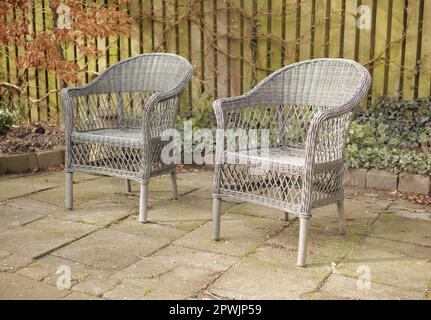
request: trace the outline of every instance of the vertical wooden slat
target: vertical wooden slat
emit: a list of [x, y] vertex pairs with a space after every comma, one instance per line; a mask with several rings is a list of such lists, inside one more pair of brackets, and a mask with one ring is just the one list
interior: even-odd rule
[[[303, 50], [305, 47], [302, 43], [303, 39], [301, 37], [301, 31], [302, 25], [301, 20], [303, 9], [303, 1], [299, 0], [297, 0], [296, 3], [296, 9], [295, 7], [296, 16], [295, 35], [296, 33], [295, 46], [295, 62], [299, 61], [302, 54], [303, 57]], [[306, 20], [307, 19], [302, 19], [302, 21]]]
[[386, 36], [385, 57], [384, 75], [383, 86], [383, 95], [387, 95], [388, 93], [389, 68], [391, 61], [391, 53], [392, 29], [392, 20], [393, 4], [393, 0], [388, 0], [387, 15]]
[[340, 53], [340, 48], [342, 45], [340, 42], [341, 33], [343, 32], [344, 28], [343, 23], [342, 25], [343, 15], [343, 1], [339, 0], [333, 0], [331, 3], [331, 8], [329, 17], [330, 21], [329, 30], [329, 44], [328, 57], [339, 57]]
[[[188, 60], [192, 63], [192, 31], [191, 22], [192, 8], [191, 6], [192, 4], [190, 0], [188, 0], [187, 3], [187, 52], [187, 56]], [[190, 81], [188, 87], [189, 91], [188, 94], [189, 106], [189, 110], [192, 111], [193, 107], [192, 91], [193, 89], [193, 81]]]
[[428, 1], [424, 1], [424, 10], [422, 39], [421, 58], [421, 70], [419, 82], [419, 86], [418, 97], [422, 97], [431, 96], [431, 3]]
[[370, 66], [370, 71], [373, 79], [371, 93], [371, 100], [374, 101], [378, 97], [384, 94], [385, 90], [385, 73], [386, 57], [387, 49], [386, 51], [387, 44], [390, 39], [387, 39], [388, 32], [387, 31], [388, 26], [387, 22], [390, 12], [389, 1], [373, 1], [373, 20], [372, 25], [374, 25], [373, 30], [372, 43], [374, 40], [374, 45], [371, 46], [370, 51], [370, 59], [375, 61]]
[[339, 44], [340, 42], [339, 49], [339, 56], [341, 59], [344, 55], [344, 39], [345, 35], [346, 19], [346, 0], [341, 0], [341, 7], [340, 26], [340, 33]]
[[240, 58], [242, 54], [241, 51], [241, 42], [242, 44], [241, 35], [241, 0], [231, 0], [230, 3], [230, 24], [229, 22], [231, 30], [230, 30], [232, 38], [231, 43], [231, 52], [232, 58], [230, 76], [231, 74], [231, 89], [230, 96], [237, 96], [241, 94], [242, 73], [241, 66], [243, 63]]
[[357, 28], [356, 25], [356, 10], [357, 6], [355, 1], [346, 1], [345, 18], [345, 22], [343, 47], [344, 51], [343, 52], [343, 57], [349, 59], [355, 59], [355, 55], [356, 51], [355, 48]]
[[[40, 34], [44, 32], [45, 28], [44, 1], [35, 1], [35, 29], [37, 34]], [[37, 75], [36, 73], [37, 81], [37, 91], [38, 89], [37, 97], [42, 98], [46, 95], [47, 91], [47, 74], [46, 70], [42, 69], [37, 69]], [[38, 104], [38, 116], [39, 120], [48, 121], [48, 110], [47, 99], [42, 99]]]
[[141, 10], [141, 6], [140, 1], [134, 0], [130, 2], [130, 16], [132, 17], [133, 21], [131, 29], [130, 46], [131, 46], [130, 51], [130, 56], [135, 56], [143, 52], [142, 35], [143, 30], [142, 29]]
[[330, 36], [331, 18], [331, 0], [326, 0], [325, 17], [325, 34], [324, 53], [324, 57], [329, 57]]
[[218, 22], [217, 9], [217, 1], [213, 0], [212, 8], [213, 28], [212, 32], [213, 34], [212, 38], [213, 52], [214, 63], [213, 70], [214, 87], [213, 88], [214, 95], [214, 99], [218, 98], [218, 44], [218, 25], [217, 20]]
[[206, 52], [205, 45], [205, 9], [204, 0], [200, 0], [199, 20], [200, 34], [200, 93], [202, 94], [205, 90], [205, 53]]
[[415, 82], [417, 66], [417, 46], [418, 28], [419, 8], [420, 0], [410, 0], [409, 4], [407, 22], [406, 46], [405, 49], [405, 58], [403, 80], [404, 80], [403, 87], [403, 99], [410, 100], [414, 98], [415, 90]]
[[[376, 34], [377, 30], [376, 29], [377, 17], [378, 9], [377, 4], [377, 0], [373, 0], [372, 2], [371, 13], [371, 20], [370, 41], [369, 58], [369, 62], [368, 69], [372, 78], [373, 78], [374, 74], [375, 62], [376, 38]], [[372, 89], [368, 91], [367, 100], [368, 105], [372, 104], [371, 103], [372, 98], [373, 94], [373, 90]]]
[[422, 56], [422, 42], [423, 28], [424, 22], [423, 24], [424, 12], [424, 0], [420, 0], [419, 3], [419, 11], [417, 35], [416, 44], [417, 45], [416, 50], [416, 61], [415, 63], [416, 69], [414, 85], [414, 99], [417, 99], [419, 94], [419, 88], [420, 82], [419, 84], [422, 62], [421, 60]]
[[202, 58], [201, 53], [202, 43], [201, 45], [200, 14], [200, 9], [201, 3], [193, 1], [191, 3], [191, 7], [190, 20], [190, 25], [191, 31], [189, 43], [191, 46], [190, 51], [191, 49], [190, 60], [194, 68], [193, 73], [194, 75], [192, 79], [191, 92], [191, 97], [192, 101], [191, 106], [195, 109], [203, 107], [209, 107], [205, 103], [201, 103], [201, 82], [202, 74], [201, 65], [202, 67], [201, 60]]
[[404, 2], [403, 15], [403, 24], [401, 44], [401, 56], [400, 67], [399, 88], [399, 94], [401, 98], [405, 95], [404, 90], [404, 77], [406, 73], [405, 70], [406, 51], [407, 41], [408, 25], [409, 9], [409, 0], [405, 0]]
[[244, 64], [243, 62], [242, 81], [242, 91], [243, 93], [249, 90], [254, 83], [255, 77], [255, 69], [253, 65], [252, 66], [254, 59], [253, 54], [252, 44], [254, 28], [254, 15], [256, 3], [254, 0], [252, 1], [245, 1], [242, 3], [243, 13], [242, 19], [243, 25], [243, 37], [245, 37], [242, 45], [243, 55], [242, 53]]
[[282, 10], [282, 1], [278, 0], [272, 0], [271, 9], [271, 40], [270, 38], [271, 49], [269, 65], [268, 66], [271, 73], [278, 69], [283, 65], [280, 61], [282, 42], [282, 18], [281, 14]]
[[286, 34], [286, 41], [285, 54], [284, 65], [286, 65], [294, 62], [296, 54], [295, 55], [296, 41], [296, 14], [297, 12], [296, 7], [297, 3], [296, 0], [287, 0], [286, 3], [285, 27], [284, 30]]
[[226, 30], [227, 42], [226, 46], [227, 56], [227, 79], [226, 83], [227, 89], [227, 96], [229, 97], [231, 96], [232, 86], [232, 57], [231, 59], [232, 53], [232, 42], [231, 38], [232, 28], [231, 29], [232, 23], [232, 17], [230, 1], [228, 0], [226, 3]]
[[405, 13], [404, 6], [405, 2], [401, 0], [393, 2], [391, 33], [390, 58], [390, 63], [388, 79], [388, 83], [387, 92], [388, 96], [395, 97], [400, 96], [400, 76], [401, 57], [403, 38], [404, 30], [403, 21], [404, 11]]
[[[39, 97], [38, 92], [38, 82], [37, 71], [33, 68], [28, 68], [28, 92], [29, 96], [36, 99]], [[28, 11], [29, 23], [29, 27], [31, 32], [35, 32], [36, 26], [35, 5], [34, 1], [31, 5], [31, 10]], [[39, 115], [38, 104], [31, 103], [29, 107], [30, 107], [30, 121], [34, 122], [39, 121]]]
[[325, 56], [326, 44], [325, 45], [326, 39], [326, 1], [317, 1], [315, 11], [315, 28], [314, 51], [314, 58], [321, 58]]

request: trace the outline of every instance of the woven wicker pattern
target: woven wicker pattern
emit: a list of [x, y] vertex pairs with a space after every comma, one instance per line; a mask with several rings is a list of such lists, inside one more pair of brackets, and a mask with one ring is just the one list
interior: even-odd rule
[[311, 208], [332, 203], [340, 203], [343, 199], [343, 152], [346, 136], [352, 117], [352, 111], [364, 96], [370, 87], [371, 78], [367, 70], [356, 62], [342, 59], [315, 59], [301, 62], [287, 66], [268, 76], [249, 92], [241, 96], [216, 100], [213, 104], [219, 129], [252, 129], [259, 132], [266, 130], [269, 140], [269, 154], [264, 154], [258, 145], [255, 150], [228, 150], [225, 135], [219, 134], [217, 138], [217, 156], [220, 162], [215, 167], [214, 190], [214, 215], [215, 219], [214, 238], [218, 239], [217, 212], [218, 207], [217, 198], [228, 197], [260, 204], [276, 208], [299, 215], [303, 219], [309, 219], [311, 215]]
[[83, 171], [127, 178], [146, 184], [152, 175], [175, 171], [174, 165], [165, 165], [161, 162], [160, 153], [164, 145], [160, 138], [161, 133], [167, 129], [173, 128], [182, 94], [192, 75], [192, 67], [187, 60], [177, 55], [157, 53], [158, 54], [145, 54], [125, 60], [109, 68], [92, 82], [79, 88], [66, 88], [61, 91], [65, 112], [66, 159], [65, 172]]

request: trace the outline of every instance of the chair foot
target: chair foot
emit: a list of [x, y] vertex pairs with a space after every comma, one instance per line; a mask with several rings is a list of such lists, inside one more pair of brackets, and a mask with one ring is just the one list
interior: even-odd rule
[[287, 212], [282, 212], [281, 216], [281, 220], [284, 221], [289, 221], [289, 213]]
[[127, 193], [131, 193], [131, 181], [130, 179], [126, 179], [126, 191]]
[[73, 208], [73, 173], [71, 172], [67, 172], [65, 173], [66, 177], [66, 193], [65, 197], [66, 197], [65, 201], [66, 207], [67, 209], [72, 210]]
[[216, 241], [220, 240], [220, 211], [221, 199], [219, 198], [213, 198], [213, 207], [212, 218], [213, 232], [212, 239]]
[[171, 174], [171, 180], [173, 192], [173, 197], [176, 201], [178, 198], [178, 190], [177, 186], [176, 171], [172, 171]]
[[339, 231], [341, 234], [345, 234], [346, 232], [345, 219], [344, 204], [344, 200], [341, 201], [337, 203], [337, 208], [339, 220]]
[[307, 246], [309, 227], [310, 222], [310, 218], [308, 218], [300, 217], [300, 222], [299, 239], [298, 250], [297, 265], [300, 267], [305, 267], [306, 265]]
[[148, 206], [147, 207], [148, 197], [148, 182], [145, 182], [140, 184], [140, 197], [139, 216], [139, 222], [143, 223], [147, 222]]

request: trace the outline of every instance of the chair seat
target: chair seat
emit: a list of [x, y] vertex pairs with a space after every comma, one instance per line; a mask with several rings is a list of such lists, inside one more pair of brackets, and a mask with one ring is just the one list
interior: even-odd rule
[[227, 163], [232, 164], [241, 164], [255, 167], [260, 166], [264, 169], [275, 169], [286, 172], [286, 171], [290, 172], [293, 171], [297, 173], [302, 173], [305, 162], [305, 153], [304, 149], [288, 147], [289, 146], [281, 146], [283, 147], [270, 148], [267, 153], [263, 153], [260, 149], [254, 149], [234, 151], [226, 151], [225, 154]]
[[84, 142], [93, 143], [108, 144], [122, 146], [134, 147], [138, 147], [142, 145], [142, 129], [126, 128], [112, 128], [108, 129], [102, 129], [89, 131], [79, 132], [73, 132], [71, 136], [72, 141]]

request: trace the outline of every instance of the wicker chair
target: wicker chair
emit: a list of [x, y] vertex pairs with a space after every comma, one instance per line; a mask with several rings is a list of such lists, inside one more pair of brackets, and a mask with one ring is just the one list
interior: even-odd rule
[[65, 110], [65, 129], [66, 151], [65, 171], [66, 175], [66, 207], [72, 209], [73, 194], [72, 177], [74, 171], [79, 171], [125, 178], [128, 193], [130, 190], [130, 179], [140, 183], [139, 222], [147, 222], [148, 183], [151, 176], [171, 172], [174, 198], [178, 198], [175, 171], [175, 164], [164, 164], [161, 160], [161, 151], [166, 142], [162, 141], [161, 134], [166, 129], [173, 128], [182, 94], [192, 75], [192, 66], [187, 60], [177, 55], [157, 53], [140, 55], [118, 63], [109, 68], [89, 84], [76, 88], [67, 88], [62, 90], [61, 95]]
[[[220, 240], [220, 201], [223, 197], [255, 203], [282, 210], [287, 220], [289, 213], [298, 214], [300, 222], [298, 257], [297, 262], [298, 266], [306, 266], [306, 256], [307, 240], [312, 208], [337, 203], [340, 233], [345, 231], [343, 199], [343, 152], [346, 136], [352, 117], [352, 112], [369, 89], [371, 78], [367, 70], [357, 62], [341, 59], [314, 59], [293, 64], [285, 67], [268, 76], [250, 91], [242, 96], [215, 100], [214, 105], [218, 129], [214, 182], [213, 205], [213, 240]], [[260, 134], [264, 128], [269, 139], [269, 146], [264, 153], [262, 148], [249, 149], [237, 148], [233, 150], [226, 147], [226, 132], [228, 128], [253, 129]], [[256, 168], [264, 168], [256, 175]]]

